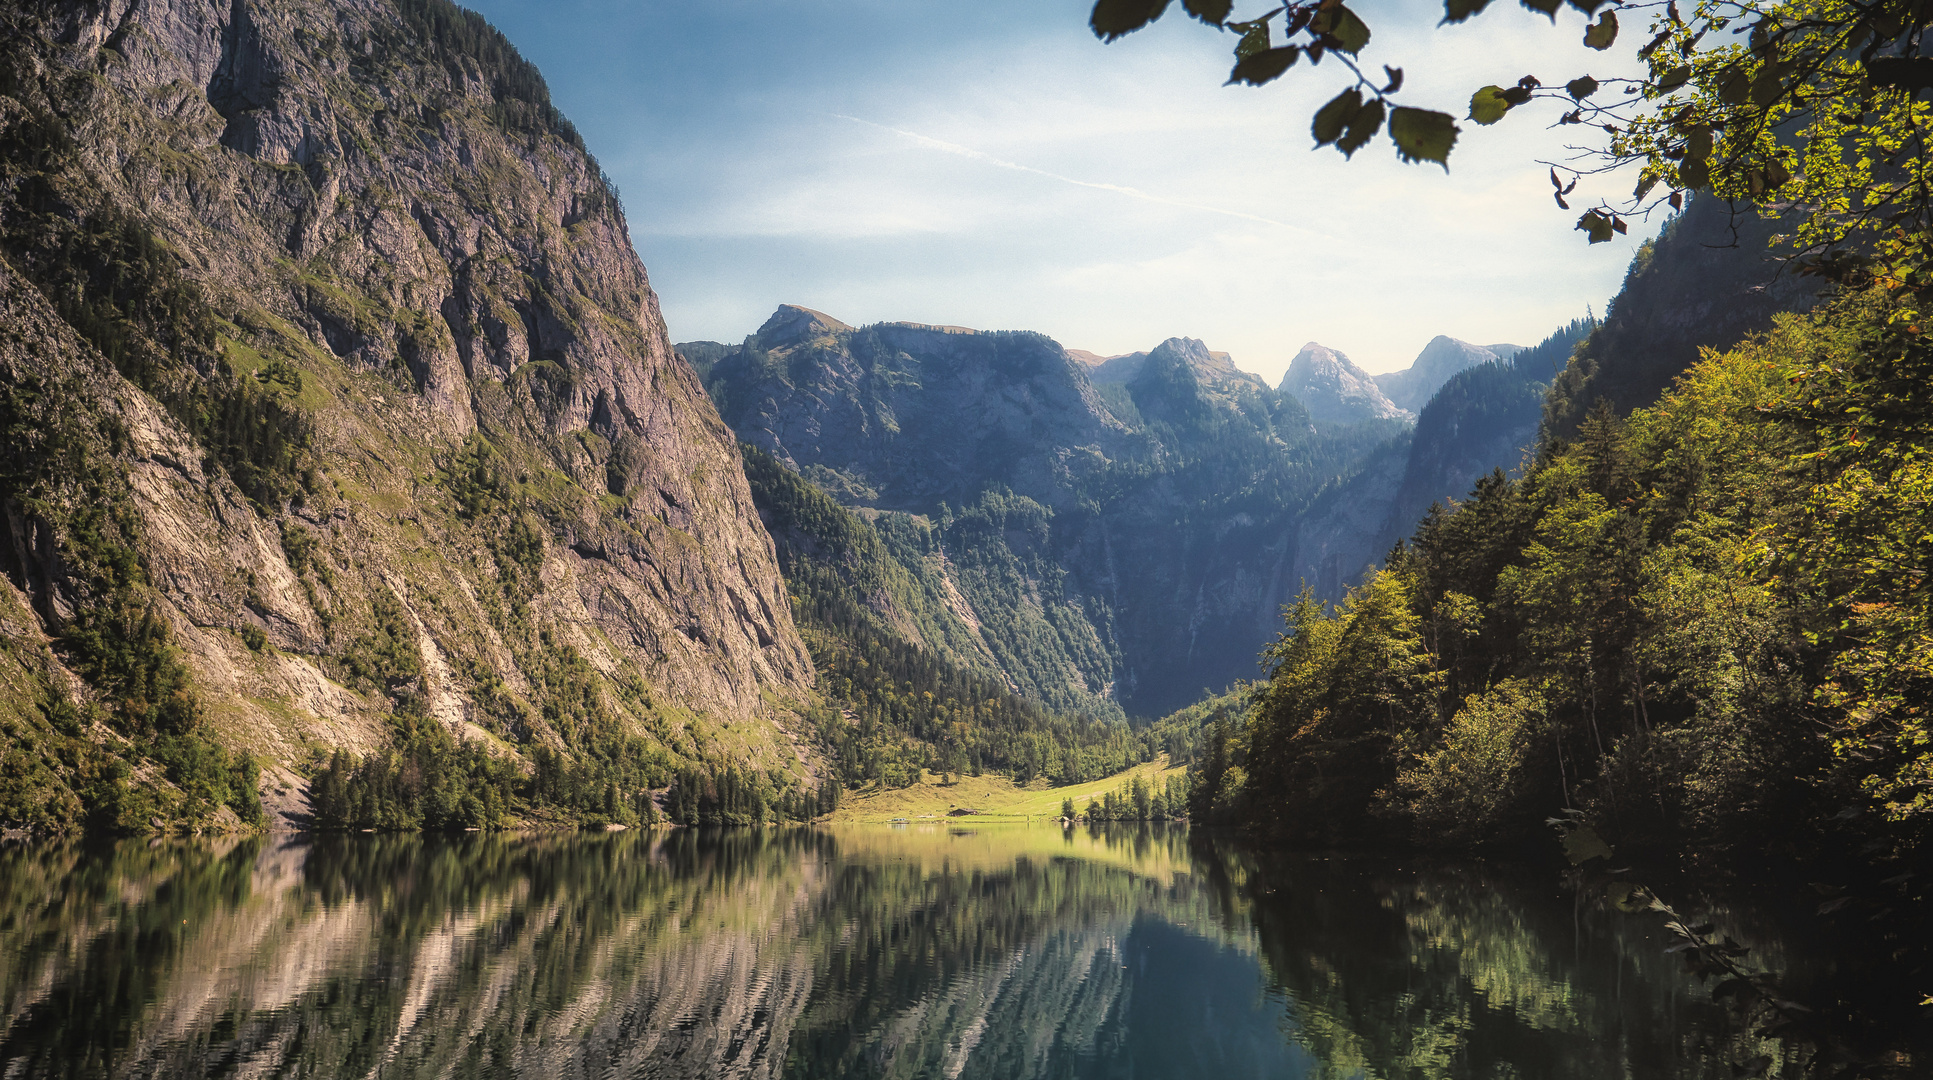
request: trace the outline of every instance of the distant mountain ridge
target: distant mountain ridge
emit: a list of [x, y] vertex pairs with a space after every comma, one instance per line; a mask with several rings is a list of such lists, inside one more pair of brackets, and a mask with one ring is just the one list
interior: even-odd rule
[[1196, 340], [1176, 337], [1126, 357], [1076, 356], [1040, 334], [945, 331], [891, 322], [857, 328], [786, 305], [739, 347], [694, 342], [679, 349], [707, 359], [707, 386], [732, 429], [848, 506], [876, 513], [887, 534], [932, 535], [934, 548], [908, 571], [957, 599], [946, 616], [973, 627], [971, 648], [928, 642], [1059, 707], [1159, 714], [1195, 699], [1201, 688], [1253, 676], [1256, 650], [1274, 633], [1279, 605], [1299, 586], [1289, 542], [1299, 507], [1402, 425], [1359, 426], [1319, 436], [1302, 406]]
[[[1308, 580], [1319, 596], [1335, 600], [1372, 565], [1378, 564], [1397, 542], [1408, 537], [1433, 503], [1464, 498], [1481, 479], [1495, 470], [1515, 471], [1536, 448], [1542, 406], [1550, 380], [1596, 323], [1580, 318], [1560, 328], [1535, 347], [1502, 346], [1510, 352], [1509, 359], [1485, 361], [1457, 370], [1427, 399], [1406, 442], [1391, 445], [1354, 477], [1331, 492], [1302, 521], [1296, 543], [1308, 569]], [[1461, 346], [1464, 357], [1474, 348], [1447, 338], [1436, 339]], [[1482, 350], [1497, 355], [1497, 346]]]
[[1474, 345], [1446, 336], [1438, 336], [1429, 342], [1408, 369], [1375, 375], [1373, 380], [1395, 406], [1417, 414], [1443, 384], [1460, 371], [1485, 363], [1494, 363], [1503, 358], [1498, 349], [1514, 352], [1519, 347], [1506, 345], [1493, 348]]
[[[1183, 348], [1188, 350], [1191, 364], [1195, 367], [1198, 379], [1211, 383], [1235, 382], [1248, 384], [1256, 389], [1266, 389], [1266, 379], [1235, 367], [1230, 353], [1208, 350], [1198, 339], [1170, 338], [1157, 347]], [[1067, 355], [1087, 366], [1090, 381], [1099, 384], [1115, 383], [1126, 384], [1140, 373], [1150, 355], [1150, 350], [1105, 357], [1083, 350], [1068, 349]]]
[[1107, 357], [1062, 348], [1044, 335], [890, 323], [854, 328], [830, 316], [786, 304], [740, 346], [695, 342], [677, 347], [701, 368], [721, 414], [740, 437], [875, 521], [884, 536], [926, 537], [898, 547], [909, 575], [952, 601], [930, 608], [920, 637], [961, 665], [998, 676], [1058, 707], [1157, 715], [1195, 699], [1202, 688], [1253, 676], [1257, 651], [1279, 630], [1279, 610], [1309, 576], [1296, 525], [1311, 502], [1407, 443], [1407, 422], [1397, 409], [1316, 424], [1309, 408], [1196, 339], [1173, 337], [1146, 351]]

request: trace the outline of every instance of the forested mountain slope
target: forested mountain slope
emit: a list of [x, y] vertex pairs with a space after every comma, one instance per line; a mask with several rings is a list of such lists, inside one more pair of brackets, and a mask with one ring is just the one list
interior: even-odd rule
[[[533, 758], [563, 801], [668, 782], [672, 769], [726, 759], [783, 781], [802, 772], [802, 750], [776, 725], [813, 680], [770, 543], [756, 516], [733, 441], [689, 367], [676, 359], [614, 193], [529, 64], [481, 19], [440, 0], [237, 0], [236, 4], [6, 3], [0, 69], [0, 416], [9, 446], [0, 475], [8, 532], [1, 550], [7, 745], [0, 818], [59, 825], [86, 815], [123, 829], [254, 813], [247, 756], [275, 768], [271, 791], [300, 787], [287, 769], [333, 749], [400, 749], [413, 765], [392, 775], [408, 789], [429, 769], [452, 787], [392, 791], [407, 817], [499, 821], [477, 792], [532, 798], [516, 762]], [[445, 766], [460, 757], [481, 781], [469, 792]]]
[[[1146, 353], [1091, 364], [1041, 335], [889, 323], [857, 329], [805, 308], [783, 307], [742, 346], [694, 343], [678, 348], [707, 370], [707, 385], [736, 434], [817, 484], [844, 505], [868, 511], [882, 537], [908, 537], [952, 615], [973, 633], [926, 641], [951, 662], [997, 676], [1013, 688], [1059, 709], [1158, 715], [1196, 699], [1201, 689], [1253, 676], [1255, 651], [1274, 634], [1279, 606], [1298, 588], [1293, 523], [1312, 498], [1358, 471], [1371, 451], [1403, 430], [1398, 421], [1318, 426], [1295, 399], [1273, 391], [1197, 341], [1171, 338]], [[1110, 367], [1103, 382], [1089, 377], [1094, 367]]]
[[[1305, 575], [1321, 598], [1335, 602], [1413, 528], [1433, 501], [1465, 498], [1478, 478], [1497, 468], [1515, 470], [1540, 438], [1566, 438], [1600, 397], [1623, 412], [1654, 401], [1708, 347], [1724, 348], [1769, 325], [1775, 312], [1804, 310], [1817, 301], [1820, 283], [1766, 256], [1766, 241], [1778, 226], [1747, 214], [1734, 220], [1724, 203], [1696, 198], [1655, 240], [1641, 247], [1604, 319], [1570, 323], [1528, 350], [1506, 345], [1479, 347], [1446, 338], [1434, 339], [1408, 370], [1374, 377], [1394, 405], [1418, 410], [1416, 426], [1399, 467], [1395, 448], [1335, 492], [1304, 520], [1297, 546], [1304, 554]], [[1430, 397], [1414, 405], [1414, 389], [1432, 385]]]
[[[1420, 385], [1444, 377], [1423, 406], [1412, 431], [1379, 447], [1357, 474], [1324, 494], [1297, 525], [1298, 576], [1323, 600], [1336, 602], [1410, 532], [1433, 503], [1464, 499], [1479, 478], [1495, 470], [1516, 470], [1535, 444], [1546, 386], [1590, 325], [1580, 319], [1528, 350], [1506, 345], [1479, 348], [1445, 337], [1435, 338], [1403, 376], [1413, 372]], [[1510, 354], [1508, 359], [1495, 359], [1501, 350]]]
[[1720, 199], [1700, 195], [1666, 225], [1657, 239], [1642, 245], [1606, 315], [1554, 381], [1543, 424], [1547, 438], [1568, 438], [1600, 398], [1622, 413], [1652, 402], [1708, 348], [1730, 348], [1747, 334], [1765, 329], [1777, 312], [1806, 310], [1815, 304], [1823, 282], [1768, 252], [1769, 239], [1784, 228], [1778, 220], [1761, 218], [1751, 209], [1734, 210]]

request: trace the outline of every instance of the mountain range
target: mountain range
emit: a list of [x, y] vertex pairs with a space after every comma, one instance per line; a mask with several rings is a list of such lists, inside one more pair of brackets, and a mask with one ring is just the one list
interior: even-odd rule
[[[676, 348], [701, 371], [721, 415], [740, 438], [883, 527], [923, 529], [935, 539], [908, 571], [956, 599], [938, 616], [946, 627], [920, 635], [921, 644], [1062, 708], [1159, 715], [1255, 672], [1255, 656], [1279, 629], [1279, 611], [1306, 583], [1332, 600], [1380, 553], [1360, 551], [1362, 538], [1391, 534], [1393, 505], [1407, 477], [1408, 413], [1386, 399], [1379, 383], [1340, 353], [1313, 343], [1301, 350], [1277, 389], [1198, 340], [1172, 337], [1148, 350], [1106, 357], [1064, 348], [1044, 335], [896, 322], [856, 328], [824, 313], [784, 304], [742, 345], [689, 342]], [[1410, 368], [1387, 378], [1400, 394], [1428, 396], [1464, 369], [1497, 362], [1497, 351], [1439, 336]], [[1528, 438], [1489, 452], [1478, 472], [1515, 464]], [[1468, 485], [1428, 490], [1429, 499], [1460, 495]], [[1308, 516], [1316, 505], [1335, 508], [1328, 518]]]

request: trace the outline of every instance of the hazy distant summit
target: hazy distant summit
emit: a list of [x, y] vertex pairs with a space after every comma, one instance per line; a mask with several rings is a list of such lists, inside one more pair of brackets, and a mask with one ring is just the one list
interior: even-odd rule
[[1086, 366], [1089, 379], [1094, 384], [1128, 384], [1144, 373], [1151, 355], [1166, 350], [1181, 358], [1201, 385], [1232, 390], [1239, 386], [1261, 391], [1267, 389], [1267, 382], [1259, 376], [1238, 369], [1227, 352], [1209, 350], [1199, 339], [1175, 337], [1167, 339], [1153, 350], [1135, 352], [1106, 357], [1084, 350], [1067, 350], [1068, 356]]
[[1471, 367], [1504, 359], [1520, 351], [1521, 347], [1513, 345], [1478, 346], [1450, 337], [1440, 335], [1430, 341], [1408, 369], [1373, 376], [1374, 381], [1389, 401], [1398, 408], [1415, 413], [1454, 375]]
[[1326, 422], [1353, 422], [1365, 420], [1409, 418], [1410, 413], [1392, 402], [1378, 385], [1377, 380], [1341, 352], [1310, 341], [1292, 360], [1279, 387], [1280, 391], [1296, 398], [1307, 410], [1311, 420]]
[[784, 304], [779, 306], [758, 331], [760, 337], [769, 342], [792, 342], [811, 337], [853, 330], [851, 326], [819, 311], [795, 305]]

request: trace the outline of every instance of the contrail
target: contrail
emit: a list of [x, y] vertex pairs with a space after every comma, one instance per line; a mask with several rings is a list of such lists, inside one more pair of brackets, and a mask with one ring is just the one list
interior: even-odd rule
[[1299, 227], [1254, 214], [1154, 195], [1132, 187], [1082, 180], [999, 158], [972, 148], [843, 114], [830, 114], [835, 117], [896, 134], [927, 148], [985, 163], [996, 167], [1040, 176], [1071, 185], [1116, 193], [1140, 200], [1262, 223], [1281, 228], [1302, 231]]

